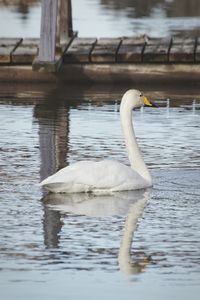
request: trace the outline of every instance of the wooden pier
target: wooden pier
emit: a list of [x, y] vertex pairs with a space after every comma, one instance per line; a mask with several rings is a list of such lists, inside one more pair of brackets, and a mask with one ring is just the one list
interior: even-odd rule
[[41, 25], [40, 38], [36, 39], [30, 38], [0, 38], [0, 82], [26, 81], [35, 82], [75, 82], [79, 81], [84, 82], [132, 82], [153, 80], [162, 81], [199, 82], [200, 74], [200, 37], [182, 37], [152, 38], [147, 36], [133, 37], [105, 38], [100, 38], [90, 37], [86, 38], [78, 37], [77, 33], [73, 33], [72, 22], [72, 13], [71, 0], [42, 0]]
[[81, 38], [74, 36], [67, 40], [64, 48], [60, 49], [58, 54], [60, 63], [59, 69], [54, 68], [46, 70], [41, 68], [38, 72], [33, 71], [32, 67], [35, 60], [38, 56], [39, 46], [39, 39], [29, 38], [31, 39], [16, 38], [12, 39], [4, 38], [0, 38], [0, 81], [31, 81], [38, 82], [59, 81], [95, 81], [93, 82], [132, 81], [153, 79], [162, 80], [179, 80], [198, 81], [200, 77], [200, 38], [175, 37], [169, 38], [150, 38], [146, 36], [138, 37], [106, 38]]

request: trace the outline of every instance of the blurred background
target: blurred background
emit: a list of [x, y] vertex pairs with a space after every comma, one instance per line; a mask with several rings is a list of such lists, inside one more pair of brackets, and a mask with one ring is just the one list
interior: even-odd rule
[[[200, 1], [198, 0], [117, 0], [72, 0], [73, 20], [73, 29], [79, 32], [79, 36], [111, 37], [122, 36], [135, 36], [143, 34], [148, 34], [149, 36], [162, 37], [172, 35], [177, 35], [198, 36], [200, 32]], [[40, 20], [41, 0], [0, 0], [0, 37], [38, 37], [40, 30]]]

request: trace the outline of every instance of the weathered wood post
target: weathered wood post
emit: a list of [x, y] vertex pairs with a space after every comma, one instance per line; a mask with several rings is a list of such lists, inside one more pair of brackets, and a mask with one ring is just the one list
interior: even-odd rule
[[70, 39], [68, 38], [73, 36], [72, 21], [72, 13], [71, 0], [58, 0], [58, 8], [57, 27], [57, 38], [56, 42], [58, 47], [67, 44], [69, 40]]
[[73, 35], [72, 26], [72, 19], [71, 4], [71, 0], [42, 0], [41, 5], [41, 21], [40, 36], [39, 51], [38, 56], [33, 63], [33, 70], [39, 71], [54, 72], [58, 70], [62, 63], [62, 54], [66, 47], [69, 42], [69, 38]]
[[41, 23], [40, 36], [39, 53], [38, 57], [39, 61], [44, 62], [54, 62], [55, 58], [56, 42], [56, 32], [57, 16], [58, 4], [58, 0], [42, 0], [41, 15]]

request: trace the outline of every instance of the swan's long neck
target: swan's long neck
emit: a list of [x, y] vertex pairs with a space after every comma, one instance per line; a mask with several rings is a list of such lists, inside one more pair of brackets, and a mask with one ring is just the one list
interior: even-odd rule
[[132, 107], [129, 107], [128, 103], [124, 103], [123, 99], [120, 108], [120, 113], [121, 123], [125, 141], [126, 146], [131, 167], [134, 170], [142, 177], [143, 177], [151, 186], [152, 182], [151, 176], [144, 161], [142, 157], [142, 155], [137, 143], [135, 133], [133, 128], [132, 119]]

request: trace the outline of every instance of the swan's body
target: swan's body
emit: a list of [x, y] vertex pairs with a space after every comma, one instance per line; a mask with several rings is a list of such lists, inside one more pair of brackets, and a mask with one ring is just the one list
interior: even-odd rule
[[102, 193], [121, 191], [125, 191], [144, 188], [147, 187], [148, 183], [138, 173], [133, 171], [131, 168], [116, 161], [108, 160], [101, 161], [81, 161], [62, 169], [55, 174], [49, 177], [42, 183], [44, 187], [53, 192], [58, 193], [71, 193], [88, 192], [92, 192], [97, 194]]
[[41, 182], [41, 185], [45, 187], [48, 190], [55, 193], [75, 193], [82, 192], [105, 193], [110, 193], [120, 191], [135, 190], [150, 187], [152, 184], [152, 180], [149, 172], [142, 158], [142, 156], [137, 143], [132, 124], [132, 109], [136, 107], [140, 107], [145, 104], [151, 107], [151, 104], [145, 96], [144, 98], [138, 90], [129, 90], [123, 96], [120, 107], [120, 113], [121, 123], [124, 135], [127, 150], [131, 167], [124, 165], [123, 164], [113, 160], [93, 161], [82, 161], [66, 167]]

